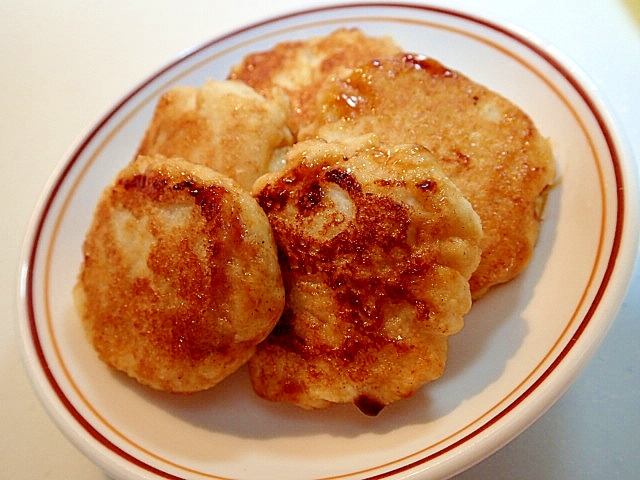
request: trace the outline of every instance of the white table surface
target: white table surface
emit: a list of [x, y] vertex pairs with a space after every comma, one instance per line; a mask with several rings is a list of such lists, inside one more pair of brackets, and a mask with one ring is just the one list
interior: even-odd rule
[[[2, 233], [0, 237], [0, 266], [2, 270], [0, 292], [0, 479], [105, 479], [105, 475], [76, 449], [54, 426], [33, 392], [20, 358], [15, 334], [18, 269], [21, 246], [32, 211], [55, 166], [75, 142], [103, 113], [141, 80], [185, 50], [238, 27], [287, 11], [314, 6], [319, 2], [288, 0], [175, 1], [165, 0], [124, 1], [0, 0], [0, 213]], [[503, 449], [458, 477], [464, 479], [631, 479], [640, 475], [640, 266], [637, 262], [629, 295], [603, 344], [572, 387], [541, 419]], [[480, 14], [528, 30], [566, 55], [585, 71], [601, 91], [627, 137], [636, 161], [640, 163], [640, 0], [453, 0], [437, 4]]]

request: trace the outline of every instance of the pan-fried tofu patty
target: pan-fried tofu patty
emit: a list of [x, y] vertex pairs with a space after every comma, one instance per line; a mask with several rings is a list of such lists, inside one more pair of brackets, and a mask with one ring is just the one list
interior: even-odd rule
[[289, 113], [289, 102], [285, 95], [276, 95], [267, 99], [245, 84], [237, 81], [217, 81], [209, 80], [200, 87], [184, 86], [173, 87], [161, 96], [137, 153], [144, 156], [162, 155], [168, 157], [179, 157], [195, 163], [205, 165], [235, 180], [248, 191], [254, 181], [263, 174], [280, 168], [284, 154], [293, 141], [292, 135], [286, 124]]
[[266, 216], [252, 196], [236, 183], [206, 167], [182, 160], [140, 156], [127, 166], [104, 192], [95, 211], [94, 219], [84, 243], [84, 259], [75, 290], [76, 303], [88, 335], [100, 358], [113, 367], [156, 389], [173, 392], [191, 392], [206, 389], [216, 384], [248, 361], [258, 343], [271, 331], [283, 311], [284, 291], [273, 237]]
[[230, 79], [241, 80], [266, 97], [283, 92], [287, 95], [291, 103], [291, 113], [287, 124], [295, 135], [299, 126], [315, 115], [315, 110], [323, 106], [315, 104], [315, 95], [319, 86], [327, 77], [345, 69], [355, 67], [367, 61], [401, 52], [400, 47], [389, 37], [372, 37], [357, 29], [340, 28], [325, 36], [319, 36], [302, 40], [283, 42], [278, 44], [269, 50], [248, 55], [237, 65], [233, 67], [229, 75]]
[[481, 218], [484, 233], [481, 262], [471, 281], [472, 295], [478, 299], [493, 286], [511, 280], [522, 271], [530, 261], [538, 235], [542, 209], [547, 192], [555, 177], [554, 158], [549, 144], [526, 114], [507, 99], [432, 59], [410, 54], [400, 54], [388, 58], [369, 61], [347, 72], [327, 78], [317, 92], [316, 103], [322, 105], [313, 121], [300, 127], [299, 139], [319, 137], [329, 140], [338, 140], [373, 132], [386, 143], [416, 143], [426, 146], [438, 159], [444, 171], [460, 189]]
[[286, 293], [286, 310], [273, 332], [258, 348], [249, 369], [255, 391], [264, 398], [292, 403], [305, 408], [322, 408], [337, 403], [354, 403], [366, 414], [376, 415], [385, 405], [413, 394], [421, 385], [442, 375], [447, 355], [447, 337], [461, 330], [464, 316], [472, 305], [468, 280], [479, 263], [482, 229], [477, 215], [453, 183], [441, 171], [436, 161], [424, 147], [412, 145], [388, 146], [379, 143], [375, 137], [363, 137], [346, 143], [315, 140], [299, 143], [289, 152], [286, 170], [260, 178], [254, 187], [254, 194], [269, 217], [279, 251]]

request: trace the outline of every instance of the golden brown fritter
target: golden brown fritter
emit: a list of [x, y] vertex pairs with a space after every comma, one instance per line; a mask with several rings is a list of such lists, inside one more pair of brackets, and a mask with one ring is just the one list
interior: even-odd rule
[[278, 247], [286, 294], [285, 312], [273, 332], [259, 345], [248, 366], [254, 389], [260, 396], [272, 400], [290, 402], [304, 408], [322, 408], [337, 403], [355, 403], [365, 414], [376, 415], [385, 405], [413, 394], [420, 386], [442, 375], [446, 360], [448, 336], [459, 331], [471, 303], [468, 280], [480, 258], [481, 225], [476, 213], [424, 147], [412, 145], [386, 146], [369, 136], [345, 143], [314, 140], [296, 144], [288, 155], [288, 167], [280, 172], [264, 176], [255, 183], [254, 194], [269, 217]]
[[549, 144], [540, 134], [528, 116], [508, 100], [433, 60], [415, 55], [401, 54], [389, 58], [368, 62], [342, 75], [329, 78], [319, 89], [316, 102], [322, 105], [312, 123], [300, 126], [299, 140], [319, 136], [328, 140], [343, 139], [374, 132], [386, 143], [416, 143], [426, 146], [438, 159], [445, 172], [461, 190], [481, 218], [484, 233], [482, 261], [471, 279], [473, 298], [481, 297], [491, 286], [509, 281], [523, 270], [530, 260], [538, 235], [542, 205], [548, 188], [554, 179], [554, 161]]
[[291, 145], [293, 138], [286, 124], [289, 113], [288, 99], [283, 95], [265, 98], [242, 82], [209, 80], [201, 87], [177, 86], [163, 94], [158, 103], [151, 122], [139, 147], [138, 154], [152, 156], [157, 154], [169, 157], [179, 157], [195, 163], [205, 165], [235, 180], [248, 191], [260, 175], [281, 167], [284, 150]]
[[229, 78], [243, 81], [265, 96], [270, 96], [279, 91], [284, 91], [291, 100], [291, 114], [288, 124], [295, 135], [298, 124], [307, 123], [306, 119], [315, 115], [315, 94], [319, 85], [326, 77], [343, 69], [354, 67], [372, 59], [400, 52], [400, 49], [390, 37], [370, 37], [358, 29], [343, 29], [335, 31], [328, 35], [297, 41], [284, 42], [267, 51], [254, 53], [246, 56], [241, 63], [233, 67]]
[[181, 160], [159, 157], [139, 157], [122, 171], [102, 195], [84, 245], [84, 260], [75, 290], [76, 303], [90, 340], [103, 361], [154, 388], [172, 392], [193, 392], [211, 387], [245, 363], [254, 352], [255, 345], [267, 336], [283, 311], [284, 291], [274, 241], [266, 216], [252, 196], [236, 183], [206, 167]]

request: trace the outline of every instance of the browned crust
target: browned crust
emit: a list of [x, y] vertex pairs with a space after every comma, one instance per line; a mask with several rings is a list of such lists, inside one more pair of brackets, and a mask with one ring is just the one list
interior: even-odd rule
[[349, 29], [341, 28], [327, 35], [299, 41], [281, 42], [268, 51], [252, 53], [243, 58], [241, 63], [233, 67], [228, 78], [243, 81], [265, 96], [272, 96], [275, 88], [285, 92], [291, 100], [291, 113], [288, 124], [295, 136], [299, 126], [315, 115], [315, 94], [320, 84], [325, 78], [346, 68], [351, 68], [371, 59], [398, 53], [400, 49], [390, 37], [370, 37], [358, 29]]
[[446, 361], [446, 337], [462, 328], [462, 317], [471, 306], [468, 279], [479, 261], [480, 222], [468, 203], [438, 168], [426, 149], [415, 146], [386, 147], [373, 142], [353, 145], [314, 143], [298, 144], [289, 155], [290, 169], [259, 182], [258, 201], [268, 215], [279, 250], [287, 294], [285, 313], [270, 336], [260, 345], [249, 366], [255, 391], [267, 399], [288, 401], [307, 408], [320, 408], [332, 403], [354, 402], [365, 413], [374, 414], [387, 404], [412, 394], [419, 386], [440, 376]]
[[216, 384], [248, 360], [256, 344], [264, 338], [274, 326], [283, 309], [284, 293], [273, 240], [266, 218], [251, 196], [236, 185], [208, 169], [180, 161], [140, 157], [119, 175], [113, 184], [106, 189], [98, 205], [84, 245], [84, 260], [76, 289], [77, 302], [88, 334], [99, 355], [106, 363], [157, 389], [178, 392], [202, 390]]
[[328, 139], [349, 137], [366, 133], [376, 133], [382, 141], [394, 143], [417, 143], [425, 146], [438, 157], [443, 169], [469, 200], [481, 218], [484, 232], [482, 260], [471, 281], [474, 298], [479, 298], [492, 286], [509, 281], [521, 272], [530, 261], [538, 235], [541, 205], [547, 190], [555, 177], [554, 161], [549, 144], [540, 134], [529, 117], [508, 100], [434, 60], [416, 55], [401, 54], [392, 57], [368, 62], [339, 77], [329, 78], [320, 88], [317, 99], [323, 106], [312, 122], [300, 126], [299, 139], [318, 136]]

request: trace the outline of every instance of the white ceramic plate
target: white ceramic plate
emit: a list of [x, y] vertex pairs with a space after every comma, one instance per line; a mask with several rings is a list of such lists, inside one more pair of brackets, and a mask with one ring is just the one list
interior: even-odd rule
[[[25, 360], [37, 392], [55, 422], [82, 451], [116, 478], [221, 478], [245, 479], [336, 478], [445, 478], [469, 467], [508, 442], [536, 419], [563, 393], [600, 341], [615, 316], [629, 279], [638, 234], [634, 178], [614, 126], [592, 87], [576, 69], [526, 34], [462, 13], [418, 6], [332, 6], [278, 18], [231, 33], [196, 49], [156, 73], [115, 106], [63, 160], [41, 202], [25, 246], [21, 284], [21, 330]], [[212, 390], [191, 396], [175, 396], [151, 391], [102, 365], [85, 338], [73, 307], [71, 292], [81, 261], [81, 246], [100, 192], [133, 156], [160, 94], [175, 84], [201, 85], [207, 78], [221, 79], [245, 54], [270, 48], [277, 42], [325, 34], [341, 26], [358, 27], [372, 35], [389, 34], [408, 51], [427, 54], [511, 99], [528, 113], [554, 147], [560, 183], [551, 193], [534, 261], [520, 278], [495, 290], [474, 305], [462, 333], [452, 338], [449, 364], [444, 376], [410, 399], [393, 404], [375, 418], [365, 417], [352, 406], [338, 406], [325, 411], [307, 412], [292, 406], [265, 402], [254, 395], [243, 369]]]

